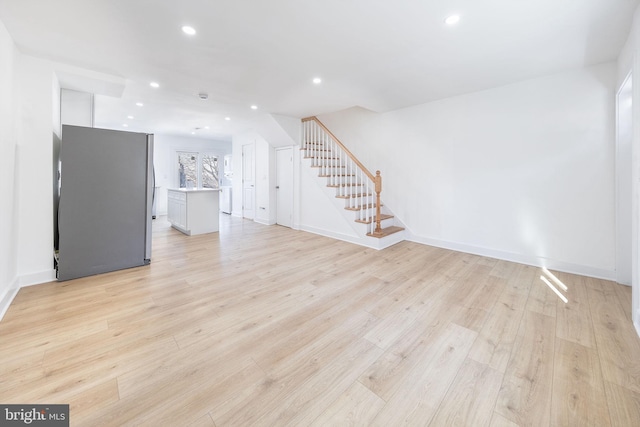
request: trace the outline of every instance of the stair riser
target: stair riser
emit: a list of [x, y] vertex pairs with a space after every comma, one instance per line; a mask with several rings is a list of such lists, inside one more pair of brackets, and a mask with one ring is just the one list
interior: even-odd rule
[[310, 161], [311, 166], [315, 169], [320, 169], [325, 167], [336, 168], [343, 171], [346, 168], [337, 168], [342, 164], [338, 161], [340, 160], [322, 159], [316, 159], [311, 158], [307, 159]]
[[[360, 218], [364, 219], [369, 218], [375, 218], [376, 214], [376, 209], [374, 208], [368, 208], [358, 211], [352, 211], [354, 216], [354, 220]], [[385, 213], [383, 209], [381, 209], [381, 214], [385, 216]]]
[[322, 151], [314, 152], [314, 150], [303, 150], [303, 154], [305, 158], [313, 159], [314, 163], [322, 164], [326, 164], [328, 162], [332, 162], [335, 164], [340, 164], [344, 165], [347, 163], [338, 156], [329, 151]]
[[319, 176], [320, 175], [335, 175], [346, 174], [347, 172], [345, 168], [344, 167], [332, 166], [314, 166], [313, 168], [318, 171]]
[[[389, 227], [395, 225], [394, 218], [389, 218], [381, 220], [381, 227], [384, 228]], [[361, 223], [357, 223], [364, 226], [368, 226], [371, 224]], [[359, 218], [356, 216], [354, 216], [354, 220], [356, 220]], [[375, 223], [373, 226], [375, 227]]]
[[341, 194], [343, 193], [345, 189], [349, 192], [354, 192], [361, 193], [365, 191], [364, 189], [364, 185], [360, 183], [333, 184], [329, 181], [328, 180], [327, 187], [331, 188], [335, 188], [338, 189]]
[[[343, 198], [338, 198], [338, 200], [344, 200], [344, 206], [346, 210], [352, 210], [356, 212], [360, 210], [368, 210], [371, 212], [375, 212], [375, 208], [376, 203], [374, 199], [370, 197], [368, 198], [362, 197], [353, 198], [349, 199], [350, 198], [341, 199]], [[367, 207], [372, 204], [374, 207]]]
[[342, 187], [340, 188], [334, 188], [335, 192], [335, 197], [338, 199], [349, 201], [352, 199], [355, 199], [347, 204], [350, 207], [354, 207], [361, 204], [357, 203], [357, 199], [363, 198], [361, 197], [352, 197], [353, 192], [357, 190], [363, 191], [362, 187], [350, 188], [346, 188]]
[[[320, 177], [326, 179], [326, 184], [330, 185], [357, 184], [362, 184], [362, 181], [354, 177], [334, 176], [332, 177]], [[363, 186], [356, 186], [361, 190], [357, 192], [362, 192]], [[371, 183], [369, 187], [374, 187]]]
[[311, 164], [314, 166], [337, 166], [344, 165], [344, 163], [340, 163], [340, 159], [324, 159], [311, 157], [307, 157], [311, 160]]
[[318, 158], [318, 159], [323, 158], [330, 158], [339, 157], [332, 152], [329, 148], [309, 146], [310, 147], [303, 148], [303, 151], [307, 157]]

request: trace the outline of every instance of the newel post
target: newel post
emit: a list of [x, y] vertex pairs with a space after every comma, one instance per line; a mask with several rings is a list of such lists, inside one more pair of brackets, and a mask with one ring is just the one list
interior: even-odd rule
[[382, 190], [382, 180], [381, 173], [377, 169], [375, 179], [376, 203], [376, 224], [375, 233], [381, 233], [381, 213], [380, 209], [381, 203], [380, 198], [380, 194]]

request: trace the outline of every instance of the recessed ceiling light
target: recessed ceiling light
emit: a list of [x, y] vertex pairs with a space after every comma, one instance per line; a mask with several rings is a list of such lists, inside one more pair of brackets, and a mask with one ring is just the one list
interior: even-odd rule
[[226, 122], [227, 121], [230, 121], [232, 119], [229, 117], [225, 117]]
[[250, 108], [254, 110], [257, 110], [258, 107], [255, 105], [251, 105], [251, 107]]
[[318, 84], [322, 83], [322, 79], [318, 77], [317, 77], [312, 80], [314, 84], [318, 85]]
[[137, 102], [135, 105], [139, 107], [141, 107], [145, 105], [141, 102]]
[[191, 132], [192, 136], [193, 135], [197, 133], [194, 131]]
[[154, 88], [159, 88], [160, 84], [159, 86], [159, 83], [155, 82], [151, 81], [153, 82], [150, 82], [150, 86]]
[[458, 15], [452, 15], [448, 17], [447, 17], [444, 22], [449, 25], [453, 25], [459, 22], [460, 18], [460, 16]]
[[186, 25], [182, 27], [182, 31], [186, 34], [191, 36], [196, 34], [196, 30], [192, 27]]
[[128, 124], [124, 123], [126, 124], [121, 125], [124, 127], [128, 127]]
[[134, 119], [134, 116], [130, 115], [128, 115], [127, 118], [130, 119]]
[[211, 128], [208, 126], [204, 126], [204, 130], [205, 129], [207, 130]]

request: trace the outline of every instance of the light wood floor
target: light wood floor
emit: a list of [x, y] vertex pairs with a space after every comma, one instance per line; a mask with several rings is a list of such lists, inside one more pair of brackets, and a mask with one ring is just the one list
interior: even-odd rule
[[219, 233], [189, 237], [169, 228], [163, 217], [154, 222], [153, 260], [150, 266], [22, 289], [0, 325], [0, 403], [70, 403], [72, 425], [101, 426], [143, 425], [156, 426], [334, 426], [338, 425], [487, 426], [640, 426], [640, 342], [630, 321], [630, 289], [607, 281], [560, 273], [556, 274], [568, 287], [566, 305], [542, 282], [537, 268], [404, 242], [381, 252], [310, 234], [225, 216]]

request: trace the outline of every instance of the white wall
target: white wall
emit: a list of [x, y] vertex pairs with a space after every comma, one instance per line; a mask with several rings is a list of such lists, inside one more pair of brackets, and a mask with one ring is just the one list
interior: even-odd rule
[[85, 92], [67, 89], [63, 89], [60, 91], [61, 101], [61, 123], [69, 125], [89, 127], [94, 127], [94, 93]]
[[14, 43], [3, 25], [0, 21], [0, 95], [0, 147], [0, 192], [3, 196], [3, 206], [0, 210], [0, 320], [18, 288], [17, 269], [17, 253], [18, 249], [17, 236], [17, 195], [15, 175], [16, 153], [16, 139], [14, 125], [14, 107], [15, 103], [14, 84], [14, 71], [17, 53]]
[[[299, 143], [300, 129], [300, 123], [299, 119], [286, 116], [273, 115], [265, 115], [254, 123], [255, 128], [233, 135], [232, 143], [233, 149], [233, 169], [234, 173], [232, 201], [232, 215], [242, 218], [242, 145], [254, 144], [255, 170], [255, 215], [254, 220], [263, 224], [275, 225], [277, 218], [277, 209], [275, 184], [276, 180], [276, 161], [275, 148], [289, 146]], [[294, 213], [294, 228], [298, 226], [299, 210], [297, 207]]]
[[[631, 280], [632, 286], [632, 317], [637, 331], [640, 336], [640, 242], [640, 113], [640, 6], [635, 11], [632, 27], [626, 43], [618, 59], [618, 71], [617, 88], [621, 87], [627, 75], [632, 74], [631, 140], [631, 227], [626, 224], [619, 225], [619, 234], [630, 230], [632, 238], [631, 263], [632, 276]], [[618, 140], [618, 149], [624, 152], [628, 137], [623, 129], [619, 129]], [[628, 173], [623, 167], [618, 173], [621, 180], [628, 179]], [[625, 126], [623, 118], [621, 125]]]
[[257, 137], [254, 133], [243, 133], [232, 136], [232, 167], [233, 171], [232, 186], [232, 215], [238, 217], [242, 217], [242, 146], [248, 144], [254, 144]]
[[[632, 79], [627, 80], [632, 70], [634, 57], [632, 31], [619, 55], [617, 62], [617, 71], [616, 90], [617, 94], [616, 117], [616, 281], [622, 284], [631, 285], [632, 279], [632, 248], [633, 244], [632, 233], [632, 214], [633, 206], [632, 197], [633, 193], [632, 184], [632, 116], [631, 107], [627, 105], [628, 100], [632, 100], [632, 94], [630, 88]], [[621, 90], [624, 84], [626, 89]]]
[[52, 123], [54, 115], [54, 103], [59, 103], [59, 98], [54, 98], [53, 90], [55, 79], [52, 63], [25, 55], [19, 55], [15, 71], [16, 85], [19, 95], [16, 115], [17, 143], [18, 233], [18, 262], [17, 269], [21, 286], [55, 280], [53, 265], [53, 175], [55, 131], [59, 131], [59, 122], [55, 127]]
[[263, 137], [254, 131], [247, 131], [233, 136], [233, 168], [234, 172], [232, 202], [232, 215], [242, 218], [242, 192], [242, 145], [254, 144], [255, 172], [255, 221], [265, 224], [275, 224], [276, 220], [275, 175], [275, 149]]
[[220, 181], [221, 185], [230, 185], [230, 182], [223, 176], [223, 165], [224, 155], [232, 153], [232, 145], [230, 141], [214, 140], [207, 140], [199, 138], [190, 138], [178, 136], [154, 134], [154, 164], [156, 176], [156, 186], [159, 186], [157, 197], [158, 197], [156, 207], [158, 215], [166, 215], [167, 211], [167, 188], [179, 188], [179, 182], [176, 151], [183, 151], [206, 152], [217, 154], [218, 160]]
[[380, 169], [383, 177], [383, 201], [409, 229], [415, 241], [522, 262], [607, 278], [615, 277], [614, 99], [617, 64], [608, 63], [380, 114], [354, 109], [318, 117], [372, 170]]
[[350, 223], [345, 215], [341, 212], [346, 204], [344, 200], [335, 198], [335, 189], [326, 189], [326, 178], [318, 178], [318, 168], [311, 168], [304, 160], [299, 167], [300, 191], [298, 200], [300, 207], [298, 229], [335, 238], [346, 241], [358, 241], [358, 235], [354, 229], [355, 213]]
[[53, 261], [53, 227], [55, 215], [54, 197], [56, 160], [60, 142], [60, 120], [59, 97], [60, 88], [51, 62], [20, 54], [0, 21], [0, 124], [0, 187], [3, 191], [5, 205], [0, 212], [0, 318], [20, 287], [55, 280]]
[[633, 208], [632, 197], [633, 192], [632, 167], [633, 128], [632, 105], [632, 80], [631, 75], [617, 93], [616, 102], [616, 215], [616, 282], [631, 286], [632, 278], [632, 212]]

